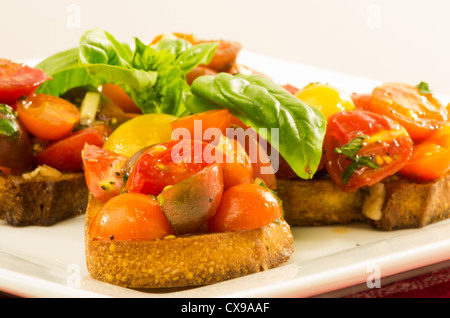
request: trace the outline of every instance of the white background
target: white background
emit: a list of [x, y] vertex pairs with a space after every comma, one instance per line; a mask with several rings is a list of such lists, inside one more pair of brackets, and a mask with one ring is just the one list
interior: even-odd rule
[[421, 81], [427, 81], [435, 92], [450, 95], [450, 2], [442, 0], [419, 1], [415, 0], [321, 0], [317, 1], [273, 0], [161, 0], [157, 1], [131, 0], [126, 1], [108, 0], [44, 0], [40, 1], [22, 0], [1, 0], [0, 19], [0, 57], [16, 60], [37, 57], [44, 57], [76, 45], [83, 32], [91, 28], [100, 27], [106, 30], [122, 41], [131, 41], [134, 35], [147, 42], [158, 34], [172, 31], [190, 33], [205, 39], [228, 39], [240, 41], [245, 49], [296, 62], [384, 81], [401, 81], [415, 84]]

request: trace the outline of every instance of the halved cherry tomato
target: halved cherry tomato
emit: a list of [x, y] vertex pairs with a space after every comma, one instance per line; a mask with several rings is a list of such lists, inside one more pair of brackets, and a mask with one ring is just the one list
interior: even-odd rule
[[224, 188], [223, 183], [223, 179], [222, 168], [220, 164], [213, 164], [206, 167], [194, 175], [170, 187], [167, 187], [157, 198], [176, 235], [197, 233], [195, 232], [204, 231], [208, 221], [216, 212], [221, 200]]
[[82, 153], [86, 183], [91, 194], [98, 200], [103, 203], [120, 194], [124, 185], [123, 168], [127, 162], [128, 158], [97, 146], [88, 144], [85, 144]]
[[401, 126], [386, 116], [366, 111], [344, 111], [332, 115], [328, 120], [327, 129], [324, 140], [324, 149], [326, 158], [325, 167], [332, 178], [344, 191], [353, 192], [362, 187], [372, 185], [395, 173], [404, 167], [411, 156], [413, 144], [406, 130]]
[[286, 84], [282, 86], [283, 88], [292, 94], [295, 95], [300, 89], [290, 84]]
[[150, 194], [155, 196], [159, 195], [166, 186], [173, 185], [195, 174], [207, 166], [214, 163], [225, 163], [224, 154], [219, 151], [216, 147], [198, 140], [175, 140], [153, 146], [144, 152], [135, 163], [130, 173], [126, 186], [126, 191]]
[[371, 94], [365, 93], [367, 94], [353, 93], [351, 94], [351, 98], [357, 110], [369, 110], [370, 108], [370, 106]]
[[280, 202], [271, 191], [257, 184], [252, 183], [250, 184], [242, 184], [234, 186], [224, 191], [221, 202], [217, 211], [208, 223], [209, 230], [213, 232], [240, 231], [254, 229], [261, 226], [266, 225], [282, 217], [282, 208]]
[[215, 42], [219, 42], [217, 49], [213, 57], [210, 62], [207, 66], [217, 72], [230, 72], [235, 64], [237, 57], [239, 53], [242, 48], [241, 44], [235, 41], [218, 40], [220, 41], [208, 40], [210, 41], [197, 41], [196, 44], [202, 43]]
[[191, 85], [194, 80], [199, 77], [205, 75], [209, 75], [213, 76], [217, 75], [217, 72], [210, 68], [204, 65], [200, 65], [196, 67], [193, 70], [187, 74], [186, 75], [186, 80], [189, 85]]
[[[187, 130], [190, 139], [201, 140], [208, 143], [213, 142], [218, 134], [226, 135], [226, 129], [231, 127], [231, 114], [229, 110], [225, 109], [215, 109], [208, 111], [195, 114], [177, 119], [171, 123], [172, 133], [178, 128], [188, 129]], [[217, 135], [213, 129], [218, 130]]]
[[375, 88], [372, 92], [368, 110], [384, 115], [396, 121], [400, 124], [407, 130], [413, 141], [417, 141], [422, 140], [434, 133], [447, 119], [447, 110], [430, 94], [421, 94], [419, 88], [409, 85], [401, 83], [386, 83]]
[[83, 129], [75, 132], [63, 139], [52, 142], [46, 146], [45, 146], [43, 150], [36, 154], [35, 159], [37, 164], [50, 166], [61, 171], [83, 171], [82, 151], [86, 143], [94, 146], [102, 147], [105, 142], [110, 131], [108, 127], [103, 125], [100, 125], [92, 127]]
[[36, 89], [44, 82], [50, 78], [41, 69], [33, 68], [21, 63], [15, 63], [6, 59], [0, 59], [0, 103], [5, 103], [15, 108], [15, 104], [18, 99], [23, 96], [27, 96], [35, 92]]
[[438, 178], [446, 174], [450, 169], [450, 123], [446, 123], [432, 135], [423, 141], [414, 145], [412, 155], [407, 164], [398, 173], [409, 178], [424, 180], [430, 180]]
[[123, 193], [111, 199], [105, 203], [93, 218], [89, 231], [89, 235], [99, 240], [136, 241], [145, 241], [158, 239], [174, 233], [156, 198], [137, 193]]
[[80, 119], [80, 112], [76, 106], [61, 98], [49, 95], [41, 94], [35, 94], [17, 102], [17, 109], [19, 117], [28, 131], [33, 135], [38, 138], [46, 140], [56, 140], [67, 136], [76, 126]]
[[133, 100], [130, 97], [119, 85], [110, 83], [102, 85], [102, 93], [108, 98], [116, 105], [120, 107], [124, 112], [129, 113], [135, 113], [139, 114], [142, 113], [141, 109], [137, 107]]

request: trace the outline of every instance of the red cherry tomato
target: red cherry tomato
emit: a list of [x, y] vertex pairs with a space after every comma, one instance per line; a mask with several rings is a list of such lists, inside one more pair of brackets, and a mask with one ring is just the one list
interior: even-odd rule
[[446, 174], [450, 169], [450, 123], [446, 123], [432, 135], [423, 141], [414, 145], [412, 156], [408, 162], [398, 173], [409, 178], [424, 180], [432, 180], [440, 177]]
[[370, 108], [370, 106], [371, 94], [363, 94], [353, 93], [351, 96], [351, 98], [357, 110], [369, 110]]
[[399, 83], [386, 83], [375, 88], [372, 92], [370, 102], [368, 105], [368, 110], [384, 115], [394, 120], [404, 127], [408, 132], [413, 141], [417, 141], [422, 140], [434, 133], [447, 119], [447, 110], [430, 94], [421, 94], [419, 88], [405, 84]]
[[128, 159], [127, 157], [120, 155], [94, 145], [85, 144], [82, 154], [86, 184], [91, 194], [98, 200], [103, 203], [120, 194], [124, 185], [123, 171], [122, 171]]
[[333, 115], [328, 119], [327, 130], [324, 140], [325, 166], [332, 179], [345, 191], [352, 192], [364, 186], [370, 186], [402, 169], [411, 156], [412, 150], [412, 141], [405, 129], [393, 120], [381, 115], [364, 111], [343, 111]]
[[111, 199], [104, 204], [94, 217], [89, 230], [89, 234], [93, 237], [100, 240], [135, 241], [145, 241], [158, 239], [174, 233], [156, 198], [137, 193], [125, 193], [117, 196]]
[[142, 154], [133, 166], [126, 184], [126, 190], [130, 192], [136, 192], [158, 196], [166, 186], [173, 185], [195, 174], [207, 166], [214, 163], [225, 163], [226, 161], [223, 153], [211, 145], [198, 140], [185, 140], [175, 140], [160, 144], [151, 147]]
[[103, 125], [92, 127], [77, 131], [63, 139], [50, 143], [41, 151], [35, 156], [36, 163], [41, 165], [45, 164], [61, 171], [82, 171], [83, 168], [82, 153], [85, 144], [96, 145], [94, 146], [102, 147], [106, 140], [109, 134], [109, 128]]
[[0, 103], [4, 103], [14, 107], [17, 100], [21, 97], [30, 95], [44, 82], [48, 79], [51, 79], [41, 69], [33, 68], [21, 63], [15, 63], [6, 59], [0, 59]]
[[217, 211], [209, 221], [208, 226], [209, 230], [213, 232], [240, 231], [255, 229], [261, 226], [266, 225], [282, 217], [282, 208], [280, 202], [270, 190], [256, 184], [252, 183], [250, 184], [242, 184], [234, 186], [224, 191], [221, 202]]
[[78, 123], [80, 119], [80, 112], [76, 106], [61, 98], [49, 95], [41, 94], [37, 94], [29, 96], [25, 99], [18, 101], [17, 106], [18, 115], [27, 130], [36, 137], [45, 140], [56, 140], [64, 137], [71, 133]]

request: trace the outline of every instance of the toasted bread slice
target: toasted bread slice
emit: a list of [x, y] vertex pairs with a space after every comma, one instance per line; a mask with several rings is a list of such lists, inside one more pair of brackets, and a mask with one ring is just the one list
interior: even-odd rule
[[39, 173], [24, 175], [11, 175], [6, 177], [0, 176], [0, 219], [4, 219], [10, 224], [14, 226], [25, 226], [29, 225], [48, 226], [52, 225], [58, 222], [84, 213], [87, 205], [88, 197], [88, 190], [85, 181], [84, 173], [58, 173], [52, 174]]
[[279, 179], [277, 194], [283, 202], [285, 220], [292, 226], [310, 226], [336, 224], [343, 224], [355, 222], [366, 222], [378, 229], [387, 231], [408, 228], [418, 228], [450, 217], [450, 173], [438, 179], [427, 182], [420, 182], [397, 176], [393, 176], [369, 188], [363, 188], [353, 193], [346, 193], [336, 186], [332, 180], [325, 175], [319, 175], [312, 180], [290, 179]]
[[88, 271], [93, 278], [116, 285], [133, 288], [150, 288], [191, 287], [211, 284], [226, 280], [269, 269], [279, 265], [287, 261], [293, 252], [293, 238], [288, 224], [283, 219], [259, 228], [247, 231], [219, 233], [212, 233], [171, 237], [149, 241], [107, 241], [93, 239], [88, 233], [93, 216], [101, 207], [101, 203], [90, 195], [86, 212], [85, 235], [86, 258]]

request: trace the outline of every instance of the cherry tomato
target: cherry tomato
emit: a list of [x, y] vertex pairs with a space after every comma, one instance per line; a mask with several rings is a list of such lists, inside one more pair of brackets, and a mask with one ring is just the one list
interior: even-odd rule
[[239, 43], [234, 41], [227, 41], [223, 40], [217, 41], [212, 40], [210, 41], [197, 41], [196, 44], [202, 43], [213, 42], [220, 42], [215, 53], [211, 60], [207, 65], [209, 68], [217, 72], [230, 72], [235, 64], [238, 55], [243, 46]]
[[396, 121], [403, 126], [407, 130], [413, 141], [417, 141], [422, 140], [434, 133], [447, 119], [447, 110], [430, 94], [421, 94], [419, 88], [409, 85], [401, 83], [386, 83], [375, 88], [372, 92], [368, 110], [384, 115]]
[[292, 94], [295, 95], [300, 89], [290, 84], [286, 84], [282, 86], [282, 87]]
[[41, 69], [33, 68], [21, 63], [15, 63], [6, 59], [0, 59], [0, 103], [4, 103], [10, 105], [15, 108], [15, 104], [18, 99], [23, 96], [27, 96], [31, 94], [44, 82], [50, 78]]
[[207, 166], [214, 163], [225, 163], [225, 159], [223, 154], [213, 146], [198, 140], [175, 140], [160, 144], [151, 147], [142, 154], [136, 162], [131, 170], [126, 186], [126, 190], [130, 192], [136, 192], [158, 196], [166, 186], [173, 185], [195, 174]]
[[327, 130], [324, 140], [325, 166], [332, 179], [345, 191], [353, 192], [362, 187], [372, 185], [395, 173], [404, 167], [411, 156], [413, 143], [406, 130], [397, 123], [385, 116], [367, 111], [346, 111], [337, 113], [328, 118]]
[[195, 43], [195, 39], [193, 35], [191, 34], [182, 33], [178, 32], [172, 32], [170, 33], [157, 35], [152, 41], [151, 43], [152, 45], [157, 43], [163, 39], [168, 38], [176, 38], [183, 39], [193, 44]]
[[12, 108], [4, 104], [0, 104], [0, 166], [6, 169], [3, 171], [15, 174], [20, 174], [32, 170], [33, 166], [33, 161], [32, 144], [27, 131], [25, 129], [19, 119], [15, 116]]
[[423, 141], [414, 145], [412, 156], [408, 162], [398, 173], [409, 178], [424, 180], [432, 180], [440, 177], [446, 174], [450, 169], [450, 123], [447, 123], [442, 126], [432, 135]]
[[123, 168], [127, 162], [128, 158], [119, 154], [114, 153], [110, 151], [94, 145], [85, 144], [82, 153], [86, 183], [91, 194], [98, 200], [103, 203], [120, 194], [124, 185]]
[[240, 231], [255, 229], [261, 226], [266, 225], [282, 217], [282, 208], [280, 202], [271, 191], [257, 184], [252, 183], [250, 184], [242, 184], [234, 186], [224, 191], [221, 202], [217, 211], [209, 221], [208, 226], [209, 230], [213, 232]]
[[370, 106], [371, 94], [364, 94], [352, 93], [351, 98], [357, 110], [369, 110], [370, 108]]
[[215, 213], [220, 203], [224, 187], [223, 182], [222, 168], [220, 164], [213, 164], [206, 167], [194, 175], [172, 186], [165, 189], [157, 198], [173, 229], [176, 235], [197, 233], [196, 232], [203, 231], [208, 221]]
[[[185, 128], [189, 133], [188, 138], [197, 140], [201, 140], [208, 143], [213, 142], [216, 136], [221, 134], [226, 136], [226, 129], [231, 127], [231, 113], [226, 109], [216, 109], [184, 117], [176, 120], [171, 123], [172, 133], [178, 128]], [[216, 135], [212, 129], [218, 130]], [[205, 132], [209, 132], [209, 136]]]
[[192, 71], [187, 74], [186, 75], [186, 80], [189, 85], [191, 85], [194, 80], [199, 77], [205, 75], [210, 75], [214, 76], [217, 75], [217, 72], [208, 67], [203, 65], [198, 65], [200, 66], [195, 67]]
[[116, 105], [120, 107], [124, 112], [129, 113], [135, 113], [139, 114], [142, 113], [141, 109], [137, 107], [133, 100], [130, 97], [119, 85], [109, 83], [102, 85], [102, 93], [108, 98]]
[[80, 112], [76, 106], [61, 98], [49, 95], [41, 94], [37, 94], [29, 96], [25, 99], [17, 101], [17, 109], [19, 117], [28, 131], [33, 135], [38, 138], [46, 140], [56, 140], [67, 136], [76, 126], [80, 119]]
[[137, 193], [127, 193], [116, 196], [105, 203], [93, 218], [89, 231], [89, 235], [100, 240], [135, 241], [145, 241], [158, 239], [174, 233], [156, 198]]
[[40, 165], [47, 165], [52, 167], [61, 171], [72, 171], [74, 172], [83, 170], [82, 151], [86, 143], [94, 146], [102, 147], [105, 142], [110, 131], [108, 127], [103, 125], [100, 125], [83, 129], [75, 132], [63, 139], [52, 142], [46, 146], [45, 146], [43, 150], [36, 154], [35, 159], [36, 163]]

